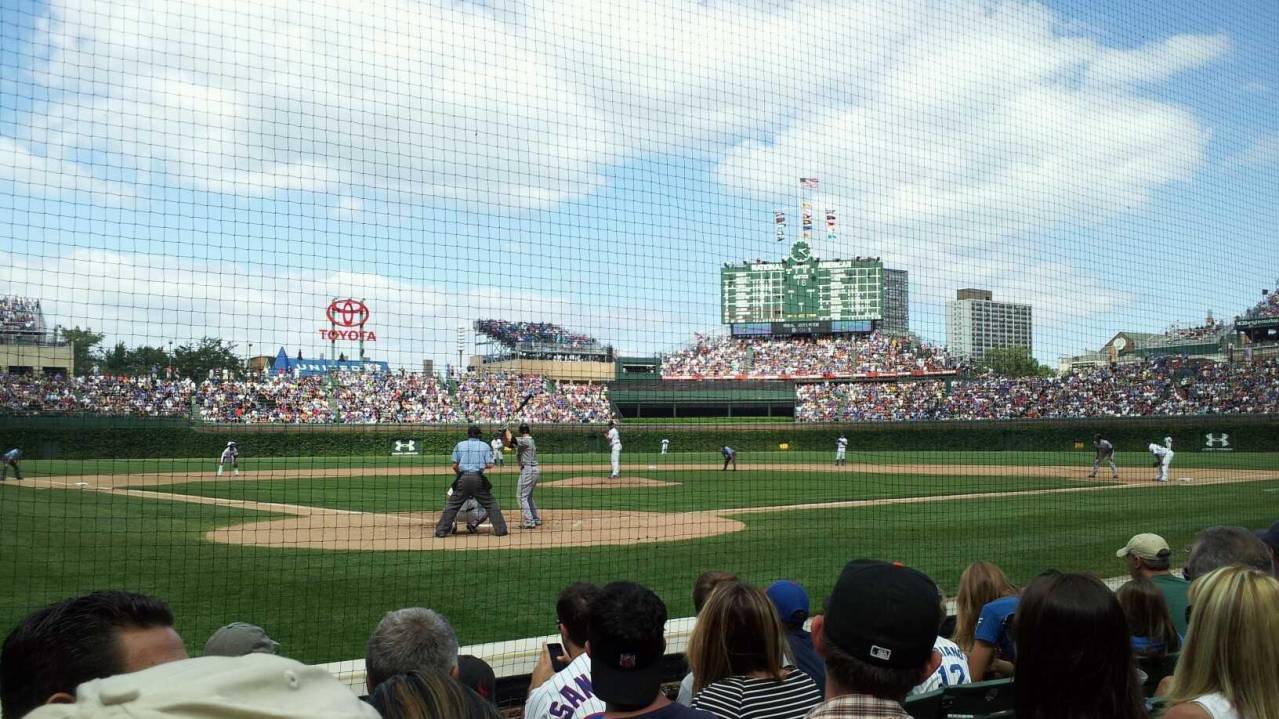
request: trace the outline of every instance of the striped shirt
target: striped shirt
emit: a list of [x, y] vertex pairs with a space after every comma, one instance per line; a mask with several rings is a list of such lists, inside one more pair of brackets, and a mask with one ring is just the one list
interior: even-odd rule
[[792, 667], [785, 669], [785, 677], [781, 682], [771, 679], [760, 679], [747, 676], [734, 676], [716, 682], [702, 689], [693, 699], [691, 707], [708, 711], [723, 719], [801, 719], [811, 709], [821, 703], [822, 697], [812, 679], [806, 674]]

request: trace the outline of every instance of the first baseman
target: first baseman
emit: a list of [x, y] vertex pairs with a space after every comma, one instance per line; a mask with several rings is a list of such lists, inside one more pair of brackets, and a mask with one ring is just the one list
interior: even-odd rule
[[608, 424], [609, 428], [606, 433], [606, 438], [610, 448], [610, 452], [611, 472], [608, 478], [618, 478], [620, 475], [620, 457], [622, 446], [619, 432], [614, 421], [610, 420]]
[[217, 469], [217, 475], [222, 476], [224, 467], [229, 466], [233, 467], [236, 477], [240, 474], [238, 466], [238, 446], [236, 442], [230, 440], [222, 452]]
[[1110, 468], [1112, 473], [1112, 479], [1118, 479], [1117, 467], [1114, 458], [1114, 448], [1112, 443], [1102, 437], [1101, 433], [1095, 433], [1094, 438], [1095, 456], [1089, 478], [1096, 478], [1099, 469], [1100, 463], [1104, 461], [1108, 462]]
[[[1164, 446], [1152, 442], [1147, 448], [1156, 458], [1154, 465], [1157, 469], [1155, 480], [1157, 482], [1168, 482], [1168, 470], [1175, 454], [1170, 447]], [[1168, 437], [1164, 439], [1168, 442]]]
[[12, 448], [3, 455], [0, 464], [0, 481], [4, 481], [7, 476], [9, 467], [13, 468], [16, 480], [21, 481], [23, 477], [19, 466], [19, 462], [21, 458], [21, 450], [17, 448]]
[[522, 528], [531, 529], [541, 526], [542, 522], [532, 496], [540, 477], [540, 469], [537, 458], [535, 442], [531, 435], [528, 423], [522, 423], [518, 428], [518, 435], [512, 439], [507, 431], [506, 438], [509, 446], [513, 445], [517, 454], [517, 460], [520, 470], [517, 488], [517, 497], [522, 516]]
[[848, 443], [847, 437], [842, 432], [837, 441], [837, 446], [835, 460], [835, 465], [847, 465], [846, 454]]

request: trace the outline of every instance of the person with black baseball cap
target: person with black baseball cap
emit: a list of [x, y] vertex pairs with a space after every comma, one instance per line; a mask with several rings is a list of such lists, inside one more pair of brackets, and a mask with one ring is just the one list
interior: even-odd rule
[[474, 498], [487, 513], [493, 528], [493, 536], [505, 536], [508, 531], [501, 509], [491, 492], [492, 486], [483, 471], [493, 466], [493, 452], [489, 444], [481, 439], [482, 429], [477, 425], [469, 425], [467, 438], [455, 446], [452, 456], [455, 479], [448, 494], [445, 507], [434, 531], [435, 538], [445, 538], [454, 532], [456, 516], [467, 499]]
[[715, 719], [713, 714], [671, 702], [661, 691], [663, 672], [662, 661], [666, 647], [664, 631], [668, 611], [661, 599], [649, 589], [631, 582], [616, 582], [606, 585], [591, 604], [586, 650], [590, 660], [592, 692], [607, 706], [602, 718], [611, 719]]
[[827, 701], [810, 712], [807, 719], [909, 719], [901, 704], [911, 689], [933, 673], [941, 661], [933, 648], [942, 615], [936, 584], [923, 573], [900, 564], [869, 560], [854, 560], [845, 566], [826, 604], [826, 614], [812, 618], [813, 644], [826, 663]]

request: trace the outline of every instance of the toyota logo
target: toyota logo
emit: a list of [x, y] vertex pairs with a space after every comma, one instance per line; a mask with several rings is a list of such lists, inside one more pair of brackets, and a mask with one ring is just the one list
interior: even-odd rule
[[334, 300], [328, 307], [326, 311], [327, 318], [334, 326], [349, 327], [363, 327], [368, 320], [370, 315], [369, 309], [362, 301], [348, 298]]

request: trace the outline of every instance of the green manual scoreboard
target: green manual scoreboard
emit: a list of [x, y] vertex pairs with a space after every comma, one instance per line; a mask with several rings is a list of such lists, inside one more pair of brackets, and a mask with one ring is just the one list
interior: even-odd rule
[[870, 325], [880, 323], [884, 316], [884, 270], [882, 262], [876, 258], [820, 260], [813, 256], [807, 242], [794, 242], [790, 256], [780, 261], [760, 261], [726, 266], [721, 269], [721, 322], [734, 325], [735, 335], [739, 325], [751, 325], [758, 329], [761, 323], [836, 323], [834, 327], [848, 327], [850, 331], [869, 331]]

